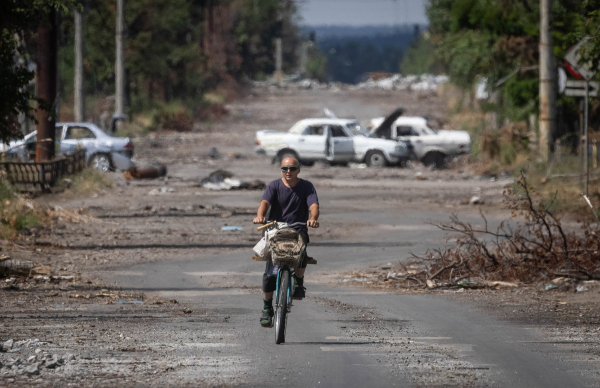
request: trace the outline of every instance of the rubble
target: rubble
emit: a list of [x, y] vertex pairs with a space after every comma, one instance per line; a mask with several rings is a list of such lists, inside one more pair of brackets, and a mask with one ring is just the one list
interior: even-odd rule
[[265, 188], [265, 183], [259, 180], [255, 180], [251, 182], [243, 182], [237, 179], [234, 179], [234, 174], [225, 170], [218, 170], [213, 172], [207, 177], [201, 180], [200, 185], [205, 188], [211, 190], [261, 190]]
[[144, 167], [146, 168], [133, 167], [124, 173], [125, 178], [129, 180], [130, 179], [153, 179], [165, 176], [167, 175], [167, 170], [166, 166], [161, 164], [155, 167]]
[[37, 263], [31, 261], [27, 261], [15, 260], [5, 255], [0, 258], [0, 275], [7, 276], [22, 276], [29, 277], [35, 275], [50, 275], [50, 267]]

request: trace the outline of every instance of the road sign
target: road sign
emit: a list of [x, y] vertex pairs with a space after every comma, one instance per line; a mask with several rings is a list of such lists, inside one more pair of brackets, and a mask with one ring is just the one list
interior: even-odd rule
[[565, 59], [577, 73], [578, 73], [586, 80], [591, 80], [596, 73], [596, 69], [593, 68], [591, 62], [583, 62], [579, 53], [580, 49], [590, 38], [589, 36], [583, 39], [573, 47], [569, 49], [565, 57]]
[[587, 82], [582, 80], [566, 80], [566, 88], [563, 93], [568, 96], [575, 96], [584, 97], [586, 94], [585, 88], [588, 83], [588, 96], [593, 97], [597, 97], [600, 86], [600, 82], [592, 81]]

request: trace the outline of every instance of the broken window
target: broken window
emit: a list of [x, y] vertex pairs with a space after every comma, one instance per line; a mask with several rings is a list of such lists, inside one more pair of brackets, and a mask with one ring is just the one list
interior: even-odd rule
[[347, 137], [347, 136], [342, 127], [337, 125], [331, 125], [332, 137]]
[[324, 127], [323, 125], [317, 125], [313, 126], [310, 126], [308, 135], [319, 136], [323, 136], [325, 132]]
[[419, 136], [419, 135], [414, 129], [412, 126], [402, 125], [401, 125], [397, 127], [397, 136]]
[[66, 134], [65, 139], [73, 139], [77, 140], [82, 139], [94, 139], [96, 138], [92, 131], [90, 129], [83, 127], [69, 127]]

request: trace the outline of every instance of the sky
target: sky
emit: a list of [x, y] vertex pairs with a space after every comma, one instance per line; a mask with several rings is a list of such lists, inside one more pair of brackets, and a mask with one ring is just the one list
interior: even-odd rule
[[383, 25], [424, 24], [428, 23], [425, 13], [425, 5], [428, 0], [296, 0], [305, 25], [351, 25], [355, 26], [366, 25]]

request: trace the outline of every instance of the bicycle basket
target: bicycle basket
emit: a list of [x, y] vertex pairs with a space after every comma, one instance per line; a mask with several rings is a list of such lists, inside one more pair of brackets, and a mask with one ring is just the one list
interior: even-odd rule
[[284, 228], [277, 231], [274, 236], [269, 239], [269, 245], [271, 253], [271, 257], [274, 265], [279, 265], [286, 264], [290, 267], [294, 268], [298, 268], [302, 261], [304, 251], [306, 247], [302, 238], [298, 232], [291, 228]]

